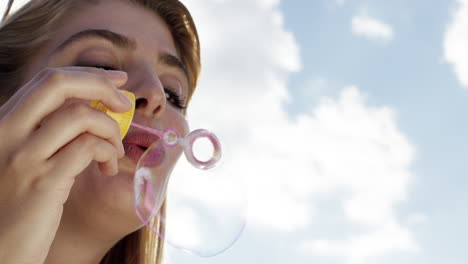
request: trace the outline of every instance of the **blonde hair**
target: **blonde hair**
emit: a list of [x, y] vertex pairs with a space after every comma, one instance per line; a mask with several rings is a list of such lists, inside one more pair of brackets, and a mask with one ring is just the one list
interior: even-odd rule
[[[9, 11], [14, 0], [9, 0], [0, 28], [0, 100], [3, 104], [14, 94], [25, 81], [23, 77], [27, 63], [34, 54], [49, 41], [54, 38], [54, 33], [65, 18], [65, 14], [83, 6], [99, 2], [99, 0], [34, 0], [30, 1], [15, 13], [9, 16]], [[152, 11], [163, 19], [171, 32], [180, 58], [187, 68], [189, 75], [189, 91], [188, 100], [190, 100], [194, 92], [201, 68], [200, 61], [200, 47], [198, 35], [194, 22], [189, 12], [183, 4], [177, 0], [126, 0], [132, 3], [139, 5]], [[121, 239], [105, 256], [101, 261], [101, 264], [119, 263], [126, 264], [146, 264], [162, 262], [163, 240], [145, 226]], [[161, 209], [159, 218], [155, 218], [153, 224], [158, 229], [160, 234], [164, 234], [164, 221], [166, 213], [166, 202]]]

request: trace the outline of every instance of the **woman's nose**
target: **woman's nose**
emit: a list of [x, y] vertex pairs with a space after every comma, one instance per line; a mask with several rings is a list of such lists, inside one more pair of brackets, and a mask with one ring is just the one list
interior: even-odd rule
[[145, 76], [140, 76], [139, 80], [136, 84], [132, 91], [135, 95], [136, 99], [136, 107], [135, 111], [146, 117], [150, 119], [160, 118], [163, 113], [164, 113], [166, 105], [166, 97], [163, 85], [158, 77], [154, 72], [149, 74], [145, 74]]

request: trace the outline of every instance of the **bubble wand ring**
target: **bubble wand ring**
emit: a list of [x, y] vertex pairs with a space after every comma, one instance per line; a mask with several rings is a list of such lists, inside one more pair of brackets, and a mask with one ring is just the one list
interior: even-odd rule
[[[209, 131], [204, 129], [198, 129], [191, 132], [185, 137], [180, 137], [179, 133], [174, 128], [168, 128], [162, 131], [155, 130], [132, 122], [131, 125], [135, 127], [139, 128], [148, 132], [159, 136], [163, 140], [163, 144], [167, 147], [172, 148], [181, 145], [183, 148], [185, 156], [187, 159], [194, 167], [205, 170], [209, 169], [215, 166], [222, 156], [221, 145], [216, 135]], [[202, 138], [207, 138], [211, 143], [213, 147], [213, 153], [211, 158], [206, 161], [202, 161], [198, 159], [195, 155], [193, 151], [193, 146], [196, 141]]]

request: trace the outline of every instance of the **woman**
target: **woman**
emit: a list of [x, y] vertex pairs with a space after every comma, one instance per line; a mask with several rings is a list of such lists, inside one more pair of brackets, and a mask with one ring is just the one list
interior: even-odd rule
[[[130, 91], [136, 95], [135, 122], [154, 128], [174, 127], [183, 134], [188, 132], [185, 110], [194, 91], [200, 68], [198, 36], [190, 14], [178, 0], [32, 0], [20, 10], [6, 19], [0, 27], [0, 86], [3, 104], [0, 110], [0, 237], [0, 263], [150, 263], [161, 262], [162, 245], [155, 234], [142, 225], [135, 213], [133, 198], [133, 176], [137, 143], [121, 140], [118, 125], [107, 115], [89, 107], [89, 101], [99, 100], [116, 112], [127, 112], [131, 106], [120, 94], [119, 89]], [[146, 136], [131, 128], [128, 134], [137, 138]]]

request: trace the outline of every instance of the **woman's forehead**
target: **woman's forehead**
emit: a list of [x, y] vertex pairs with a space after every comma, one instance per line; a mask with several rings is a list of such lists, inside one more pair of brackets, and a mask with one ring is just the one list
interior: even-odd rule
[[151, 10], [145, 8], [128, 1], [112, 0], [99, 1], [97, 4], [87, 4], [75, 11], [71, 11], [65, 18], [58, 30], [52, 45], [55, 48], [67, 41], [67, 39], [81, 32], [89, 30], [107, 30], [125, 37], [137, 52], [142, 52], [146, 55], [151, 55], [156, 56], [160, 53], [171, 54], [177, 56], [177, 52], [171, 32], [165, 22], [156, 14]]

